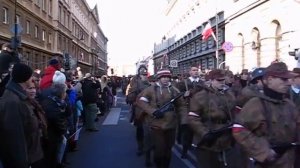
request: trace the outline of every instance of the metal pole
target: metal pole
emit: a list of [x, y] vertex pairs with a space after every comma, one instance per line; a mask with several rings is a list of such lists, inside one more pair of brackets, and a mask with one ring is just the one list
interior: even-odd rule
[[215, 50], [216, 58], [216, 68], [218, 68], [219, 62], [218, 64], [219, 60], [219, 50], [218, 52], [219, 48], [219, 39], [218, 35], [219, 37], [218, 33], [219, 35], [218, 28], [218, 24], [219, 20], [218, 15], [217, 4], [218, 6], [218, 0], [216, 0], [216, 13], [215, 17], [216, 23], [216, 52]]
[[14, 36], [13, 40], [14, 46], [13, 45], [14, 49], [13, 47], [14, 54], [17, 58], [18, 57], [17, 50], [17, 0], [15, 0], [15, 5], [14, 3], [15, 7], [15, 11], [14, 24], [15, 24], [14, 31]]

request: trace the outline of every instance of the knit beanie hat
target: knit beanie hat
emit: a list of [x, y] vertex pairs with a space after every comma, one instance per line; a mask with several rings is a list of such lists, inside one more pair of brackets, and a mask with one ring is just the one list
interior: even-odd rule
[[49, 65], [53, 67], [58, 70], [61, 68], [61, 64], [60, 63], [57, 59], [54, 58], [49, 61]]
[[59, 71], [55, 71], [55, 72], [52, 79], [54, 85], [55, 84], [65, 84], [66, 82], [66, 77], [63, 73]]
[[12, 81], [16, 82], [17, 83], [23, 83], [29, 80], [31, 77], [33, 73], [33, 71], [30, 67], [25, 64], [21, 63], [17, 63], [15, 64], [14, 65], [11, 73], [12, 77]]

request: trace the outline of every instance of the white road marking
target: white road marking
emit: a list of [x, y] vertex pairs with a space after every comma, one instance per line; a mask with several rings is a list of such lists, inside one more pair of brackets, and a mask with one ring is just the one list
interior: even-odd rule
[[180, 152], [173, 147], [172, 150], [173, 153], [180, 159], [182, 160], [181, 161], [189, 168], [197, 168], [187, 159], [181, 159], [181, 154], [180, 153]]
[[102, 124], [103, 125], [117, 125], [119, 120], [121, 109], [122, 108], [111, 108], [110, 112], [109, 113], [106, 118]]

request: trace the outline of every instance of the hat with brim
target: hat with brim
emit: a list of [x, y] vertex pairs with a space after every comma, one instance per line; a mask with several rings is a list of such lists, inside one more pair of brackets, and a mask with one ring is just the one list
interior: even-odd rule
[[293, 72], [295, 75], [295, 77], [300, 77], [300, 68], [295, 68], [294, 67]]
[[215, 79], [219, 79], [223, 78], [221, 79], [225, 78], [225, 71], [220, 69], [214, 69], [210, 71], [208, 77], [208, 78], [212, 80]]
[[286, 64], [282, 62], [277, 62], [279, 63], [274, 63], [270, 65], [266, 68], [266, 71], [264, 76], [270, 76], [282, 78], [286, 78], [286, 79], [295, 77], [297, 75], [291, 71], [289, 71]]

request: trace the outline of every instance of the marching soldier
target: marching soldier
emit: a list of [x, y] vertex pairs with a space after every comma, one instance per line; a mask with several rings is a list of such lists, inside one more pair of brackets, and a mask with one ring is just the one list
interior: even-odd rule
[[239, 163], [239, 159], [235, 156], [237, 151], [234, 147], [234, 143], [233, 138], [231, 134], [231, 126], [234, 120], [234, 117], [232, 111], [235, 106], [235, 98], [228, 88], [225, 84], [225, 70], [215, 69], [209, 72], [208, 77], [211, 81], [209, 86], [204, 88], [200, 91], [194, 94], [190, 100], [190, 107], [188, 115], [188, 122], [194, 133], [195, 139], [197, 143], [197, 158], [199, 167], [204, 168], [218, 168], [225, 167], [236, 168], [240, 168]]
[[236, 124], [234, 124], [232, 131], [235, 139], [242, 147], [245, 150], [249, 157], [253, 158], [255, 162], [255, 167], [260, 168], [290, 168], [294, 167], [295, 155], [295, 151], [294, 146], [299, 146], [299, 128], [300, 122], [299, 115], [293, 103], [288, 99], [284, 98], [290, 86], [290, 83], [288, 79], [294, 76], [287, 68], [285, 63], [280, 62], [272, 64], [266, 68], [265, 74], [263, 77], [263, 82], [264, 84], [263, 89], [264, 93], [263, 96], [255, 97], [249, 100], [238, 114], [236, 118]]
[[[201, 89], [204, 84], [204, 83], [199, 77], [199, 69], [197, 65], [192, 65], [190, 69], [189, 74], [190, 76], [186, 79], [185, 79], [181, 82], [177, 84], [178, 89], [182, 92], [185, 92], [184, 97], [184, 98], [186, 101], [188, 109], [189, 109], [189, 100], [193, 93], [197, 90]], [[191, 146], [193, 139], [193, 132], [190, 127], [186, 124], [182, 125], [181, 125], [178, 130], [178, 138], [179, 143], [181, 143], [183, 148], [181, 158], [187, 158], [187, 153]]]
[[256, 68], [251, 74], [251, 79], [249, 83], [251, 83], [250, 84], [242, 89], [240, 95], [238, 95], [238, 100], [237, 100], [239, 108], [243, 107], [244, 104], [253, 97], [257, 96], [258, 95], [263, 93], [263, 85], [262, 78], [265, 73], [265, 68]]
[[140, 113], [141, 111], [139, 108], [137, 111], [136, 102], [137, 96], [146, 88], [151, 85], [148, 80], [147, 74], [147, 68], [144, 66], [140, 66], [138, 70], [138, 74], [137, 75], [133, 77], [128, 86], [128, 89], [127, 100], [131, 106], [132, 113], [131, 120], [134, 124], [136, 127], [136, 140], [138, 145], [138, 149], [137, 154], [139, 156], [143, 154], [144, 142], [144, 135], [143, 122], [141, 118], [141, 115], [136, 113]]
[[[157, 77], [158, 81], [154, 85], [147, 88], [143, 91], [139, 100], [138, 101], [138, 106], [142, 108], [146, 114], [145, 118], [145, 122], [149, 125], [154, 147], [154, 161], [157, 168], [168, 168], [170, 163], [172, 153], [171, 149], [175, 142], [175, 135], [178, 117], [185, 117], [183, 114], [187, 112], [187, 109], [178, 89], [171, 85], [170, 81], [171, 77], [171, 73], [168, 69], [163, 69], [157, 72]], [[181, 123], [185, 123], [185, 119], [182, 118]]]
[[[294, 72], [296, 76], [291, 80], [292, 84], [289, 90], [289, 95], [290, 99], [294, 102], [299, 113], [300, 111], [300, 68], [294, 68], [293, 71]], [[300, 158], [300, 148], [299, 148], [297, 149], [296, 150], [296, 158]], [[298, 159], [296, 159], [295, 167], [298, 168], [300, 167], [300, 160]]]

